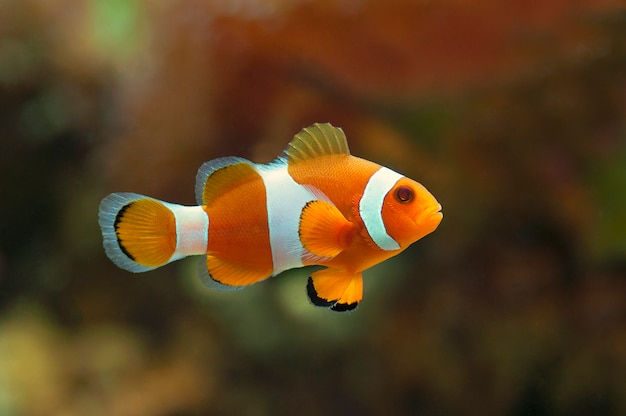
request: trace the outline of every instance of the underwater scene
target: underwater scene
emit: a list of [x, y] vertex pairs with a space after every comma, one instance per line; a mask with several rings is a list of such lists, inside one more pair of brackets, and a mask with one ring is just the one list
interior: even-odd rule
[[0, 416], [399, 415], [626, 415], [626, 7], [610, 0], [532, 2], [385, 0], [216, 0], [183, 2], [115, 0], [0, 0]]

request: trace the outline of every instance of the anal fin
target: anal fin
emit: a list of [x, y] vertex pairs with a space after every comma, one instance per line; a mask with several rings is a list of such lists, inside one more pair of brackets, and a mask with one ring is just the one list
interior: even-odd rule
[[237, 263], [216, 255], [209, 254], [206, 258], [206, 264], [201, 266], [201, 281], [208, 287], [219, 290], [236, 290], [258, 282], [264, 280], [272, 275], [272, 270], [266, 270], [262, 268], [251, 265]]

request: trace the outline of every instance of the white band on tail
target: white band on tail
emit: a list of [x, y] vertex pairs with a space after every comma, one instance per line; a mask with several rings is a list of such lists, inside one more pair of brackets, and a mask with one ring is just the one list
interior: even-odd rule
[[191, 255], [199, 255], [206, 254], [208, 242], [208, 236], [209, 218], [207, 213], [199, 206], [185, 206], [176, 204], [164, 203], [174, 214], [176, 222], [176, 249], [170, 260], [171, 261]]
[[359, 203], [359, 213], [371, 238], [378, 247], [384, 250], [396, 250], [400, 248], [399, 244], [387, 233], [382, 215], [382, 211], [384, 200], [386, 195], [393, 187], [397, 181], [404, 176], [387, 168], [382, 167], [371, 176], [366, 186], [362, 197]]

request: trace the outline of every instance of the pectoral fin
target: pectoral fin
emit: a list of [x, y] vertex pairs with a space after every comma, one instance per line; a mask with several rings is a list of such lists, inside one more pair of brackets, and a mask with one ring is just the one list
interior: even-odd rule
[[336, 256], [349, 246], [352, 234], [353, 224], [344, 217], [337, 207], [328, 202], [321, 200], [315, 200], [308, 203], [302, 211], [300, 219], [299, 231], [300, 239], [304, 248], [318, 256], [331, 258]]
[[309, 278], [307, 286], [307, 293], [312, 303], [317, 306], [328, 307], [334, 311], [343, 312], [355, 309], [362, 298], [363, 292], [362, 273], [350, 274], [343, 270], [333, 269], [329, 268], [314, 272]]

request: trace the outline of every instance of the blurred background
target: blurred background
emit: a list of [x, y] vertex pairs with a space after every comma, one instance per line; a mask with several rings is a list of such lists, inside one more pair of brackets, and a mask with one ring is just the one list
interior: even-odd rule
[[[626, 414], [626, 10], [615, 1], [591, 0], [538, 2], [383, 0], [248, 0], [171, 2], [115, 0], [0, 0], [0, 415], [352, 415], [609, 415]], [[238, 292], [218, 293], [202, 287], [196, 275], [197, 259], [187, 259], [139, 276], [117, 268], [105, 256], [97, 223], [98, 202], [111, 191], [134, 191], [177, 203], [194, 204], [194, 179], [201, 162], [232, 154], [265, 163], [275, 158], [302, 127], [326, 120], [344, 128], [353, 154], [378, 162], [422, 182], [442, 203], [445, 216], [439, 229], [397, 257], [366, 272], [364, 300], [354, 313], [338, 314], [309, 305], [305, 293], [307, 271], [294, 271]]]

